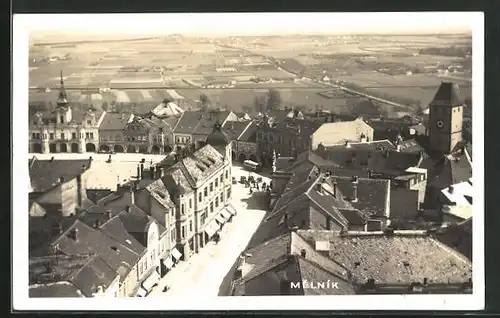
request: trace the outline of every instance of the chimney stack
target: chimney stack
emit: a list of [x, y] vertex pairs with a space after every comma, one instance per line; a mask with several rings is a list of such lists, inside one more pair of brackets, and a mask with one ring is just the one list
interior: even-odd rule
[[59, 177], [59, 183], [64, 183], [65, 180], [64, 177], [60, 176], [62, 177]]
[[130, 209], [130, 205], [128, 205], [125, 207], [125, 211], [128, 213], [129, 213], [131, 208]]
[[368, 172], [368, 178], [372, 179], [371, 178], [373, 177], [373, 173], [372, 169], [369, 169]]
[[288, 213], [285, 213], [284, 216], [284, 224], [287, 229], [288, 227]]
[[137, 168], [137, 180], [140, 180], [141, 178], [141, 173], [140, 166], [138, 163]]
[[140, 175], [141, 175], [140, 179], [144, 179], [144, 163], [141, 162], [140, 167]]
[[428, 278], [424, 278], [423, 281], [423, 285], [426, 286], [428, 285]]
[[298, 226], [292, 226], [291, 229], [292, 232], [297, 232], [298, 230]]
[[95, 220], [94, 221], [94, 226], [92, 227], [96, 228], [99, 228], [100, 227], [100, 223], [99, 219]]
[[317, 192], [321, 193], [322, 195], [323, 193], [323, 187], [321, 181], [320, 181], [316, 184], [316, 188]]
[[301, 257], [306, 258], [306, 250], [305, 249], [301, 249], [301, 252], [300, 250]]
[[358, 181], [358, 177], [357, 176], [353, 176], [352, 179], [351, 184], [352, 182], [352, 202], [357, 202], [358, 198]]
[[133, 205], [135, 204], [135, 191], [134, 187], [131, 187], [130, 194], [130, 198], [132, 206]]
[[401, 145], [398, 143], [396, 147], [396, 151], [399, 152], [401, 151]]
[[453, 185], [450, 185], [448, 188], [449, 193], [452, 194], [454, 193], [454, 189]]
[[113, 210], [109, 209], [106, 211], [106, 215], [108, 220], [112, 218], [112, 211]]
[[338, 181], [334, 180], [333, 185], [333, 196], [336, 198], [338, 198], [337, 194], [338, 186], [337, 182]]
[[78, 229], [74, 228], [76, 229], [72, 229], [70, 233], [71, 238], [75, 241], [78, 241]]

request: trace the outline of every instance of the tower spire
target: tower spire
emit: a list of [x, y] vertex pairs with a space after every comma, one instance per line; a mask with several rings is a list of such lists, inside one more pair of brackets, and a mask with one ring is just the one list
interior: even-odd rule
[[60, 73], [60, 88], [59, 95], [57, 100], [57, 104], [60, 106], [66, 106], [68, 103], [68, 101], [66, 93], [64, 86], [63, 72], [61, 68]]

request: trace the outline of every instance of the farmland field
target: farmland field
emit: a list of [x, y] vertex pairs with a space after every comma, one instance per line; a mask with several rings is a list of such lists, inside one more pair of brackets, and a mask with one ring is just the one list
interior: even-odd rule
[[[174, 89], [185, 98], [185, 104], [195, 104], [201, 93], [205, 93], [217, 107], [228, 107], [235, 110], [252, 106], [255, 97], [267, 94], [270, 87], [280, 91], [284, 106], [302, 106], [311, 109], [317, 106], [343, 113], [348, 111], [346, 105], [355, 98], [340, 95], [330, 99], [317, 94], [328, 90], [325, 85], [308, 80], [312, 78], [317, 79], [327, 75], [331, 82], [343, 81], [359, 85], [369, 91], [418, 100], [424, 105], [431, 99], [441, 81], [453, 81], [460, 85], [464, 97], [470, 96], [470, 58], [435, 55], [440, 49], [431, 50], [431, 54], [419, 54], [420, 50], [431, 48], [468, 47], [471, 38], [461, 37], [419, 36], [331, 36], [305, 37], [295, 36], [291, 37], [271, 37], [264, 39], [239, 39], [233, 43], [231, 39], [208, 41], [204, 39], [183, 38], [175, 39], [164, 38], [106, 43], [90, 43], [72, 44], [65, 47], [50, 45], [31, 47], [30, 55], [37, 61], [30, 61], [29, 87], [52, 88], [52, 93], [30, 91], [30, 103], [41, 101], [55, 103], [60, 71], [63, 70], [65, 83], [71, 102], [94, 105], [98, 107], [104, 103], [154, 104], [171, 97], [166, 90]], [[212, 83], [220, 85], [233, 80], [235, 88], [221, 89], [204, 89], [195, 87]], [[437, 67], [445, 68], [456, 63], [462, 68], [451, 70], [447, 76], [438, 76]], [[408, 73], [402, 68], [419, 69], [410, 75], [398, 75]], [[108, 93], [99, 94], [99, 88], [108, 87], [112, 90]], [[256, 77], [270, 81], [255, 83], [249, 81]], [[392, 68], [399, 71], [382, 73], [387, 68]], [[65, 57], [68, 53], [67, 60], [52, 57]], [[305, 80], [297, 80], [297, 73]], [[87, 88], [91, 90], [77, 92]]]

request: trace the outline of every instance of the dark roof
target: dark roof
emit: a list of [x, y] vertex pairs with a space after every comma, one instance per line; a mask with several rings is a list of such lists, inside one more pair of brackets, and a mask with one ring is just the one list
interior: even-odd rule
[[429, 186], [440, 189], [443, 189], [451, 185], [468, 181], [472, 176], [472, 166], [464, 153], [456, 153], [454, 154], [443, 157], [434, 161], [433, 173], [430, 177]]
[[240, 135], [238, 140], [244, 142], [256, 142], [257, 130], [258, 126], [256, 121], [251, 121], [241, 135]]
[[414, 282], [422, 282], [426, 277], [429, 283], [460, 283], [467, 282], [472, 276], [472, 263], [463, 256], [451, 251], [429, 235], [413, 231], [404, 232], [387, 235], [383, 233], [375, 233], [351, 234], [342, 235], [338, 233], [325, 231], [299, 231], [300, 235], [312, 244], [316, 241], [328, 241], [330, 252], [323, 253], [332, 260], [341, 265], [351, 273], [353, 282], [364, 283], [369, 279], [374, 279], [376, 283], [389, 284], [410, 284]]
[[105, 131], [112, 130], [123, 130], [128, 122], [131, 116], [132, 115], [127, 113], [107, 112], [104, 116], [104, 117], [99, 127], [99, 130]]
[[220, 146], [224, 147], [228, 145], [231, 141], [231, 140], [227, 135], [226, 133], [222, 131], [222, 128], [220, 122], [216, 121], [212, 129], [212, 131], [208, 136], [206, 140], [206, 143], [214, 147], [220, 147]]
[[[68, 255], [91, 253], [95, 253], [105, 261], [113, 270], [119, 274], [122, 279], [126, 276], [131, 269], [136, 263], [139, 255], [128, 247], [115, 240], [99, 229], [92, 228], [77, 220], [73, 225], [56, 239], [51, 245], [64, 253]], [[77, 230], [77, 240], [72, 239], [70, 235], [73, 230]]]
[[[379, 217], [388, 216], [389, 201], [390, 193], [390, 180], [358, 178], [357, 193], [358, 198], [357, 202], [350, 202], [353, 207], [368, 215], [374, 214]], [[338, 188], [342, 194], [348, 197], [352, 197], [353, 188], [352, 183], [352, 178], [335, 176], [330, 178], [332, 181], [337, 183]]]
[[[246, 250], [243, 254], [246, 255], [245, 264], [241, 267], [244, 273], [242, 278], [234, 281], [233, 295], [255, 296], [260, 295], [280, 295], [280, 278], [296, 283], [306, 281], [332, 281], [339, 282], [339, 289], [312, 289], [308, 288], [292, 289], [290, 293], [300, 295], [313, 295], [354, 294], [354, 288], [347, 280], [346, 271], [340, 266], [315, 251], [315, 249], [294, 232], [288, 232]], [[301, 255], [302, 250], [306, 252], [305, 257]]]
[[405, 140], [398, 143], [397, 146], [401, 152], [414, 153], [419, 153], [426, 150], [414, 139], [407, 139], [409, 140]]
[[177, 122], [176, 126], [173, 128], [174, 133], [181, 134], [193, 134], [195, 130], [203, 115], [203, 113], [199, 111], [185, 111], [181, 116]]
[[448, 226], [445, 230], [438, 234], [437, 233], [437, 238], [442, 242], [456, 250], [460, 253], [464, 255], [470, 260], [472, 261], [472, 217], [459, 223]]
[[230, 114], [230, 111], [227, 110], [223, 111], [209, 111], [206, 113], [202, 113], [203, 115], [195, 129], [194, 134], [205, 135], [211, 134], [213, 131], [213, 127], [224, 122]]
[[386, 175], [399, 175], [405, 172], [409, 167], [418, 166], [421, 161], [421, 153], [414, 153], [400, 152], [396, 151], [393, 144], [385, 140], [381, 141], [362, 143], [349, 143], [345, 145], [340, 145], [325, 147], [319, 147], [316, 153], [324, 159], [328, 160], [335, 163], [337, 167], [358, 170], [366, 170], [370, 169], [374, 172]]
[[431, 106], [443, 106], [447, 107], [452, 106], [458, 106], [464, 104], [460, 97], [459, 93], [459, 89], [457, 85], [451, 82], [441, 82], [441, 83], [433, 99], [430, 103]]
[[251, 122], [249, 121], [227, 121], [222, 125], [222, 130], [227, 136], [230, 140], [237, 140], [238, 138]]
[[[82, 255], [54, 255], [32, 258], [30, 260], [30, 285], [46, 285], [50, 284], [51, 288], [46, 288], [44, 293], [51, 292], [59, 295], [68, 292], [68, 287], [64, 284], [53, 284], [60, 282], [69, 282], [87, 297], [92, 297], [93, 293], [98, 292], [98, 286], [109, 287], [118, 274], [110, 268], [103, 260], [96, 255], [88, 254]], [[70, 288], [68, 296], [73, 297]]]
[[76, 286], [69, 282], [63, 281], [54, 283], [38, 285], [29, 285], [29, 298], [56, 298], [81, 297], [85, 297], [81, 291]]
[[91, 164], [91, 159], [81, 160], [40, 160], [36, 159], [32, 164], [29, 171], [33, 192], [44, 192], [55, 186], [59, 182], [61, 177], [66, 181], [70, 181], [83, 172], [89, 169]]
[[[139, 255], [145, 250], [145, 239], [144, 230], [145, 226], [142, 221], [141, 224], [133, 224], [135, 218], [124, 215], [127, 212], [122, 212], [109, 220], [100, 227], [103, 232], [104, 232], [115, 240], [126, 246], [132, 250]], [[136, 227], [141, 227], [142, 224], [144, 227], [138, 231]], [[143, 220], [137, 218], [139, 222]], [[126, 227], [125, 222], [127, 225]]]

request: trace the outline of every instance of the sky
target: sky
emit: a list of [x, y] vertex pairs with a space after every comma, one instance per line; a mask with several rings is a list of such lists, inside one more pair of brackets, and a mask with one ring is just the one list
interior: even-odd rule
[[76, 36], [86, 36], [93, 35], [101, 37], [110, 36], [127, 36], [180, 34], [188, 36], [234, 36], [257, 35], [318, 34], [374, 34], [459, 33], [470, 32], [473, 19], [473, 15], [481, 15], [481, 13], [467, 12], [405, 12], [401, 13], [191, 13], [149, 14], [30, 14], [14, 16], [14, 27], [27, 28], [33, 38], [40, 37], [53, 32], [69, 34]]

